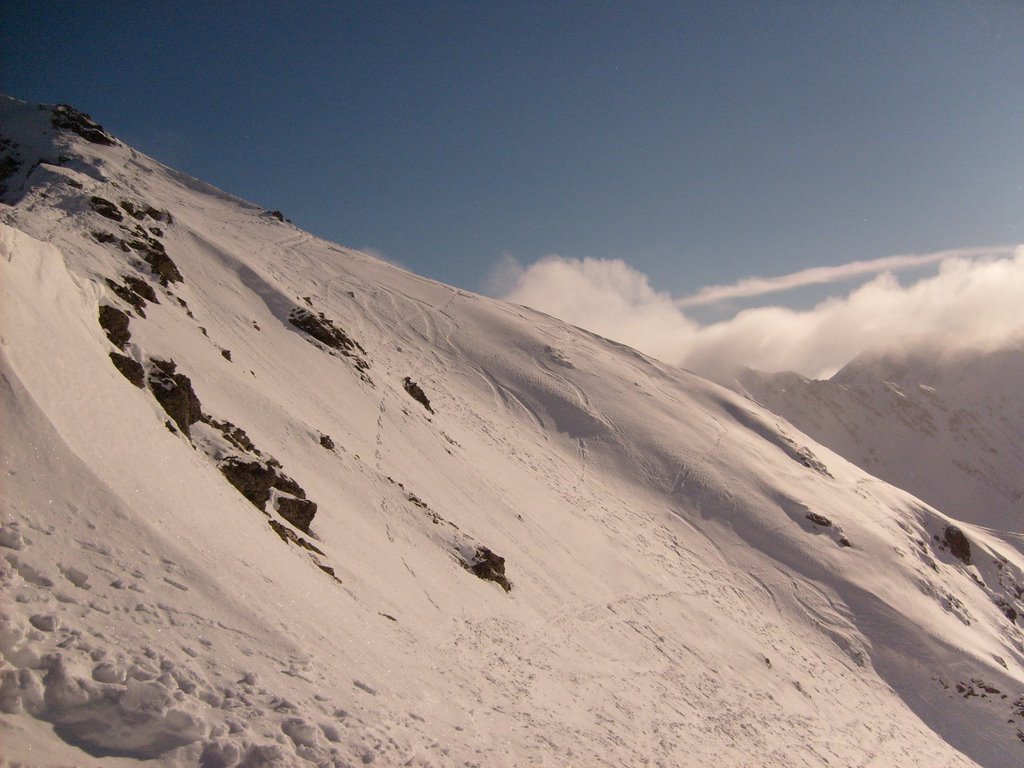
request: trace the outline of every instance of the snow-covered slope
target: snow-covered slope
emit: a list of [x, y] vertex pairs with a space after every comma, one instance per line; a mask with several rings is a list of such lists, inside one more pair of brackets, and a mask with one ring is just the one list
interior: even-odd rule
[[992, 350], [939, 351], [925, 346], [897, 352], [863, 354], [827, 381], [810, 380], [794, 374], [768, 374], [747, 370], [740, 375], [738, 388], [857, 465], [962, 520], [990, 528], [1019, 546], [1024, 538], [1024, 342]]
[[120, 766], [158, 758], [166, 765], [672, 766], [1019, 765], [1024, 754], [1024, 639], [1015, 623], [1024, 579], [1021, 555], [858, 469], [738, 395], [533, 311], [462, 292], [306, 234], [275, 215], [179, 174], [113, 140], [81, 115], [5, 101], [0, 110], [5, 155], [0, 232], [0, 396], [3, 400], [3, 527], [0, 533], [0, 750], [9, 764]]

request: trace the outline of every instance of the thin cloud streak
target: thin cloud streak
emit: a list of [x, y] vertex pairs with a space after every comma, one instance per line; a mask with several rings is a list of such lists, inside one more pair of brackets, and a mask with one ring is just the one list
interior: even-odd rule
[[987, 248], [972, 248], [952, 249], [924, 254], [901, 254], [869, 260], [856, 261], [836, 266], [810, 268], [789, 274], [770, 278], [756, 277], [744, 278], [731, 285], [715, 285], [705, 287], [692, 296], [676, 299], [676, 305], [682, 308], [708, 305], [729, 299], [753, 297], [785, 291], [804, 286], [834, 283], [865, 275], [896, 271], [932, 264], [955, 258], [1002, 257], [1011, 256], [1014, 252], [1014, 246], [996, 246]]

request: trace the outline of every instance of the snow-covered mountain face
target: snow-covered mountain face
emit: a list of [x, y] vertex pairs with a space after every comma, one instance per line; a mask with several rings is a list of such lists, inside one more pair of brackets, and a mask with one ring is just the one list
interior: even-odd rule
[[794, 374], [767, 374], [748, 370], [739, 375], [737, 387], [823, 444], [877, 476], [908, 491], [954, 517], [990, 529], [1018, 547], [1024, 544], [1024, 403], [1024, 342], [993, 350], [942, 352], [925, 349], [862, 355], [827, 381], [810, 380]]
[[539, 313], [466, 293], [306, 234], [276, 215], [181, 175], [117, 142], [83, 115], [5, 101], [0, 108], [4, 205], [0, 210], [3, 485], [0, 539], [0, 749], [10, 764], [120, 766], [158, 757], [166, 765], [670, 766], [1019, 765], [1024, 755], [1024, 638], [1016, 625], [1024, 577], [1020, 553], [867, 474], [738, 395]]

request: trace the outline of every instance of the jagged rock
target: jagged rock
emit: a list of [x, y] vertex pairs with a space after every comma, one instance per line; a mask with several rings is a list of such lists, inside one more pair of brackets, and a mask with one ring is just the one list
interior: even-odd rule
[[144, 234], [136, 238], [125, 241], [126, 245], [140, 254], [145, 261], [149, 264], [154, 273], [158, 275], [161, 283], [165, 287], [171, 282], [183, 282], [183, 277], [175, 262], [169, 257], [162, 243], [156, 238]]
[[969, 541], [961, 529], [953, 525], [947, 525], [944, 531], [944, 540], [949, 549], [952, 554], [966, 564], [970, 564], [971, 560], [971, 549]]
[[120, 204], [122, 209], [129, 215], [138, 220], [141, 220], [145, 219], [146, 215], [143, 210], [135, 206], [135, 204], [130, 201], [122, 200]]
[[230, 362], [232, 361], [232, 356], [230, 350], [225, 349], [221, 349], [221, 354], [223, 358]]
[[[122, 200], [120, 204], [122, 209], [136, 220], [143, 220], [147, 217], [158, 221], [163, 221], [170, 224], [172, 220], [170, 213], [165, 210], [159, 210], [150, 205], [143, 205], [134, 203], [128, 200]], [[151, 231], [159, 236], [163, 231], [156, 227], [151, 227]]]
[[994, 600], [995, 603], [1011, 623], [1015, 624], [1018, 616], [1017, 611], [1002, 598], [997, 596]]
[[[298, 483], [280, 471], [280, 466], [272, 460], [265, 461], [247, 461], [238, 457], [230, 457], [219, 463], [219, 469], [229, 482], [247, 499], [260, 510], [264, 510], [272, 488], [294, 496], [296, 502], [307, 500], [305, 492]], [[284, 512], [280, 514], [301, 529], [308, 532], [308, 526], [316, 511], [316, 504], [309, 501], [307, 505], [285, 504], [285, 509], [304, 525], [293, 522]], [[287, 502], [287, 498], [281, 498], [279, 502]]]
[[123, 216], [121, 212], [113, 202], [98, 196], [90, 196], [89, 201], [91, 206], [95, 212], [103, 216], [116, 222], [123, 222]]
[[91, 143], [113, 146], [116, 144], [116, 140], [88, 115], [66, 104], [59, 104], [52, 109], [51, 123], [54, 128], [70, 131], [84, 138]]
[[306, 499], [286, 497], [279, 497], [277, 501], [277, 511], [279, 515], [297, 528], [308, 533], [310, 525], [317, 511], [317, 503]]
[[423, 405], [426, 410], [433, 414], [434, 412], [426, 395], [420, 386], [408, 376], [403, 379], [403, 386], [406, 392], [414, 399]]
[[142, 365], [132, 358], [112, 351], [109, 356], [113, 364], [124, 377], [137, 387], [144, 388], [145, 382], [145, 372]]
[[463, 565], [480, 579], [492, 581], [500, 585], [508, 593], [512, 586], [505, 574], [505, 560], [487, 547], [478, 547], [472, 560]]
[[262, 453], [254, 444], [243, 429], [226, 420], [218, 420], [210, 416], [202, 415], [202, 421], [221, 432], [225, 439], [238, 449], [262, 457]]
[[104, 244], [117, 244], [121, 241], [117, 236], [111, 233], [98, 230], [93, 230], [91, 233], [94, 239], [98, 242]]
[[142, 318], [146, 317], [144, 309], [147, 300], [158, 303], [155, 292], [152, 287], [145, 281], [133, 276], [121, 276], [125, 284], [119, 284], [108, 278], [106, 280], [107, 284], [116, 295], [132, 307]]
[[190, 378], [176, 371], [176, 364], [172, 361], [156, 359], [151, 359], [152, 368], [149, 373], [147, 382], [153, 395], [182, 432], [189, 437], [191, 425], [202, 418], [201, 404], [193, 389]]
[[356, 351], [365, 355], [365, 351], [361, 345], [349, 336], [322, 313], [316, 314], [302, 307], [296, 307], [291, 310], [288, 319], [290, 323], [329, 348], [337, 350], [354, 361], [355, 367], [361, 371], [368, 370], [369, 364]]
[[805, 447], [798, 447], [797, 452], [798, 460], [806, 467], [811, 469], [827, 477], [833, 477], [825, 464], [819, 460], [809, 448]]
[[808, 512], [806, 518], [815, 524], [824, 527], [828, 527], [832, 526], [832, 521], [828, 518], [818, 513], [812, 512]]
[[146, 300], [153, 303], [160, 303], [153, 287], [145, 280], [139, 277], [132, 275], [124, 275], [122, 279], [132, 292]]
[[111, 343], [123, 350], [131, 337], [128, 315], [120, 310], [108, 305], [101, 305], [98, 314], [99, 323], [103, 329]]
[[334, 442], [330, 436], [325, 434], [319, 434], [319, 441], [320, 445], [326, 449], [330, 450], [334, 450], [335, 446]]
[[270, 496], [270, 490], [274, 485], [276, 474], [275, 469], [260, 461], [246, 461], [236, 457], [230, 457], [219, 464], [219, 469], [229, 482], [247, 499], [255, 506], [262, 510]]
[[[306, 539], [296, 534], [289, 528], [276, 520], [270, 519], [268, 523], [281, 539], [287, 543], [293, 543], [303, 548], [321, 555], [325, 557], [325, 553]], [[334, 575], [332, 571], [331, 575]]]

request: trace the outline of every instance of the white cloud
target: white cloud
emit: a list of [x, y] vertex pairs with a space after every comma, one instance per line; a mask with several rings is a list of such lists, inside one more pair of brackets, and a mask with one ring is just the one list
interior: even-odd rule
[[810, 285], [834, 283], [870, 274], [907, 269], [936, 263], [953, 258], [969, 258], [1012, 255], [1014, 249], [1008, 245], [1003, 247], [958, 249], [922, 254], [903, 254], [862, 261], [856, 261], [837, 266], [815, 267], [776, 277], [748, 277], [729, 285], [717, 285], [704, 287], [696, 294], [676, 300], [680, 307], [707, 305], [727, 299], [759, 296]]
[[[977, 250], [945, 252], [937, 273], [903, 286], [891, 272], [884, 272], [839, 298], [831, 298], [804, 312], [774, 305], [744, 310], [727, 320], [702, 327], [683, 313], [681, 301], [652, 288], [647, 277], [622, 261], [548, 257], [526, 267], [507, 269], [503, 298], [535, 308], [635, 348], [670, 363], [681, 365], [712, 377], [723, 377], [738, 364], [766, 370], [794, 370], [809, 376], [827, 376], [865, 349], [897, 344], [911, 345], [927, 341], [945, 348], [996, 346], [1024, 335], [1024, 246], [995, 251], [1009, 255], [976, 258]], [[878, 260], [827, 269], [834, 274], [854, 275], [860, 264], [879, 264]]]
[[629, 345], [660, 359], [677, 363], [681, 351], [690, 345], [699, 327], [684, 315], [670, 295], [652, 290], [647, 277], [620, 260], [568, 259], [551, 256], [515, 272], [505, 265], [505, 274], [515, 274], [515, 282], [500, 295], [507, 300], [532, 307], [601, 335]]

